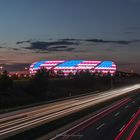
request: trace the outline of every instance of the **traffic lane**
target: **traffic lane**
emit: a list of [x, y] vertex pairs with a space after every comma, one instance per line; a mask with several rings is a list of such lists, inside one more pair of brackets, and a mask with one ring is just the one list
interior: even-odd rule
[[[8, 119], [8, 117], [10, 117], [9, 119], [19, 117], [19, 116], [27, 114], [27, 113], [32, 111], [34, 112], [36, 110], [50, 106], [52, 107], [54, 104], [54, 106], [63, 103], [61, 104], [65, 103], [69, 103], [68, 102], [73, 100], [75, 99], [68, 99], [69, 100], [61, 101], [57, 102], [48, 104], [47, 105], [43, 105], [32, 107], [25, 109], [20, 110], [11, 112], [10, 113], [0, 114], [0, 121], [4, 119]], [[140, 84], [138, 84], [130, 86], [117, 89], [104, 92], [99, 93], [92, 95], [87, 95], [87, 96], [83, 98], [84, 97], [80, 97], [74, 98], [77, 99], [81, 100], [83, 99], [90, 98], [94, 97], [93, 98], [99, 97], [103, 96], [102, 97], [106, 95], [108, 96], [114, 94], [114, 98], [116, 94], [116, 96], [118, 96], [124, 94], [128, 92], [133, 91], [140, 88]]]
[[117, 138], [116, 137], [120, 132], [126, 125], [132, 117], [134, 114], [138, 109], [138, 107], [135, 107], [129, 111], [128, 112], [127, 114], [121, 116], [123, 117], [119, 118], [119, 120], [115, 123], [114, 124], [106, 133], [106, 135], [104, 135], [104, 140], [107, 140], [105, 139], [110, 140]]
[[[113, 112], [109, 114], [109, 115], [105, 117], [100, 121], [96, 123], [91, 125], [87, 128], [83, 130], [83, 131], [79, 133], [82, 137], [81, 136], [81, 140], [97, 140], [102, 139], [107, 140], [111, 139], [110, 140], [114, 139], [118, 131], [113, 129], [115, 128], [114, 127], [119, 124], [121, 120], [124, 120], [124, 118], [127, 114], [128, 118], [129, 121], [129, 119], [135, 111], [136, 110], [132, 108], [135, 108], [139, 106], [139, 102], [136, 102], [136, 104], [134, 104], [131, 102], [125, 105], [130, 107], [126, 108], [124, 106]], [[111, 133], [111, 137], [109, 138], [106, 136], [109, 134]], [[120, 129], [124, 126], [122, 125], [118, 128]], [[112, 129], [112, 133], [111, 131]]]
[[[74, 107], [79, 106], [83, 104], [85, 104], [89, 102], [95, 103], [91, 101], [95, 101], [96, 104], [96, 99], [93, 99], [90, 97], [89, 99], [89, 95], [87, 99], [77, 100], [79, 99], [74, 99], [72, 103], [72, 100], [71, 102], [59, 105], [58, 104], [55, 108], [54, 106], [43, 109], [41, 109], [37, 111], [32, 111], [27, 114], [24, 114], [23, 119], [22, 117], [16, 118], [14, 119], [16, 120], [11, 120], [11, 118], [8, 122], [7, 119], [8, 118], [2, 118], [4, 119], [3, 122], [1, 118], [0, 122], [1, 121], [0, 125], [1, 123], [1, 126], [5, 126], [4, 125], [8, 127], [8, 126], [12, 124], [13, 125], [20, 123], [21, 123], [28, 120], [33, 119], [36, 117], [37, 117], [37, 118], [48, 114], [48, 115], [53, 112], [57, 112], [62, 110], [63, 111], [65, 109], [69, 109], [71, 106], [71, 108]], [[100, 98], [98, 97], [97, 99], [101, 99], [101, 96]], [[5, 121], [6, 119], [6, 123]]]
[[132, 130], [136, 127], [135, 126], [138, 122], [140, 118], [140, 109], [138, 109], [136, 113], [135, 111], [135, 113], [132, 117], [127, 123], [125, 126], [116, 137], [115, 140], [127, 139], [128, 140], [127, 138], [129, 138], [131, 134], [131, 132], [132, 134], [134, 130]]
[[[31, 117], [32, 119], [36, 117], [36, 113], [38, 118], [39, 114], [41, 117], [41, 115], [46, 115], [47, 114], [46, 109], [41, 110], [43, 109], [40, 110], [38, 111], [39, 113], [35, 112], [37, 111], [33, 111], [29, 113], [28, 112], [28, 116], [27, 113], [25, 119], [24, 116], [22, 120], [22, 118], [19, 119], [15, 118], [17, 119], [9, 122], [7, 123], [9, 124], [3, 124], [4, 127], [4, 125], [8, 127], [8, 126], [12, 124], [12, 125], [16, 125], [16, 123], [22, 123], [22, 121], [27, 121], [29, 118], [29, 121]], [[109, 97], [108, 96], [111, 96], [113, 94], [115, 94], [115, 95], [112, 96], [114, 97], [117, 93], [118, 94], [120, 94], [115, 91], [112, 91], [112, 94], [111, 95], [110, 95], [110, 92], [107, 92], [103, 94], [100, 94], [101, 97], [98, 97], [98, 96], [93, 99], [91, 98], [87, 100], [81, 101], [80, 100], [78, 104], [78, 101], [75, 103], [69, 105], [75, 105], [76, 106], [77, 104], [77, 106], [81, 103], [82, 104], [92, 101], [94, 101], [98, 99], [100, 99], [102, 101], [106, 96], [107, 100]], [[132, 88], [133, 87], [129, 88], [131, 87], [125, 88], [122, 90], [120, 91], [122, 91], [121, 94], [128, 92], [128, 91], [133, 89], [133, 91], [136, 87], [135, 86]], [[41, 112], [44, 111], [43, 114], [41, 113], [39, 112]], [[7, 118], [4, 118], [5, 121]], [[10, 120], [12, 117], [11, 115]], [[53, 110], [52, 108], [51, 112]], [[66, 107], [65, 105], [64, 107]], [[71, 106], [67, 106], [69, 107]]]
[[[128, 137], [127, 135], [127, 140], [132, 140], [133, 137], [136, 132], [140, 126], [140, 116], [136, 119], [138, 119], [137, 123], [135, 123], [135, 124], [131, 130], [130, 134], [129, 135]], [[140, 134], [139, 135], [140, 137]], [[138, 137], [137, 136], [137, 138], [138, 138]]]
[[111, 106], [110, 106], [106, 109], [102, 110], [102, 111], [95, 115], [94, 115], [88, 119], [84, 121], [83, 121], [75, 126], [69, 129], [53, 138], [51, 139], [57, 139], [55, 138], [59, 139], [63, 139], [61, 138], [64, 137], [66, 138], [68, 135], [68, 137], [72, 135], [71, 134], [75, 136], [75, 132], [77, 134], [81, 128], [82, 130], [84, 126], [85, 127], [88, 123], [91, 123], [91, 121], [94, 121], [94, 123], [97, 123], [99, 119], [101, 120], [102, 118], [111, 112], [112, 112], [123, 105], [127, 103], [129, 101], [125, 102], [127, 101], [124, 102], [124, 99], [122, 102], [122, 100], [116, 103]]
[[11, 125], [15, 125], [19, 123], [20, 123], [36, 118], [43, 116], [48, 114], [48, 115], [52, 113], [52, 112], [56, 112], [59, 110], [57, 109], [62, 110], [63, 110], [64, 106], [66, 107], [64, 108], [68, 108], [72, 106], [69, 104], [71, 104], [75, 105], [73, 104], [77, 102], [75, 101], [73, 102], [72, 102], [65, 104], [58, 105], [55, 107], [53, 106], [50, 108], [51, 107], [47, 108], [41, 109], [37, 111], [32, 111], [27, 114], [26, 114], [22, 116], [20, 116], [16, 118], [7, 120], [5, 117], [3, 120], [0, 120], [0, 129], [4, 126], [10, 127]]
[[62, 138], [65, 139], [69, 138], [70, 139], [77, 139], [77, 137], [79, 138], [80, 136], [80, 139], [86, 139], [84, 140], [90, 139], [88, 140], [92, 139], [92, 140], [96, 138], [98, 135], [99, 134], [101, 138], [101, 132], [99, 132], [103, 129], [102, 128], [111, 127], [109, 126], [113, 123], [109, 123], [113, 121], [110, 120], [115, 117], [113, 116], [117, 116], [121, 113], [118, 112], [122, 112], [124, 113], [129, 107], [124, 108], [126, 107], [124, 106], [129, 106], [133, 105], [132, 102], [134, 101], [131, 101], [131, 102], [122, 107], [111, 113], [102, 119], [98, 120], [100, 121], [95, 122], [92, 124], [91, 124], [84, 129], [79, 132], [80, 131], [76, 131], [81, 129], [81, 125], [80, 128], [77, 128], [74, 133], [67, 133], [62, 137], [59, 138], [62, 139]]
[[[7, 122], [2, 124], [1, 122], [0, 129], [1, 127], [4, 128], [2, 127], [6, 125], [7, 126], [13, 124], [11, 125], [15, 125], [11, 122]], [[33, 118], [35, 117], [40, 118], [40, 114], [36, 114], [36, 115], [34, 113], [32, 118], [32, 114], [30, 119], [30, 115], [29, 116], [29, 121], [31, 119], [35, 119]], [[80, 107], [80, 105], [82, 105], [84, 107], [86, 104], [86, 103], [89, 103], [87, 102], [85, 102], [81, 104], [78, 106], [77, 104], [75, 105], [76, 109]], [[46, 116], [46, 114], [47, 113], [43, 112], [41, 113], [41, 117]], [[21, 122], [17, 120], [17, 119], [13, 122], [17, 123]], [[90, 104], [87, 104], [88, 105], [92, 104], [92, 102], [89, 102]], [[23, 119], [23, 121], [28, 121], [25, 119]], [[75, 107], [72, 108], [73, 110], [74, 108]], [[67, 108], [70, 109], [71, 109], [71, 108]], [[61, 110], [64, 111], [66, 110]], [[50, 115], [52, 116], [51, 113]], [[91, 99], [91, 101], [92, 101], [92, 100]], [[56, 111], [56, 113], [57, 113], [57, 112]], [[48, 114], [48, 116], [49, 116], [49, 115]], [[34, 116], [34, 115], [35, 115], [35, 116]]]
[[[84, 104], [80, 107], [82, 108], [87, 107], [91, 105], [96, 104], [100, 102], [104, 102], [103, 101], [114, 97], [115, 96], [126, 93], [129, 91], [127, 90], [131, 90], [133, 89], [134, 91], [134, 88], [137, 88], [135, 87], [134, 87], [131, 89], [132, 88], [127, 88], [123, 89], [121, 93], [116, 93], [118, 92], [114, 91], [113, 92], [110, 96], [110, 92], [102, 95], [99, 97], [93, 98], [92, 100], [92, 98], [87, 100], [81, 101], [80, 101], [81, 103], [80, 104]], [[2, 134], [2, 135], [10, 132], [11, 133], [14, 129], [14, 131], [19, 129], [22, 129], [26, 127], [30, 128], [29, 127], [29, 123], [31, 122], [31, 124], [32, 126], [36, 124], [36, 122], [39, 124], [37, 125], [41, 125], [41, 124], [40, 122], [45, 123], [43, 122], [47, 119], [43, 119], [47, 117], [46, 116], [44, 116], [39, 118], [38, 117], [39, 123], [35, 119], [33, 120], [29, 122], [28, 122], [28, 126], [26, 122], [24, 122], [24, 124], [20, 124], [16, 126], [14, 126], [10, 128], [4, 129], [6, 130], [1, 130]], [[79, 103], [75, 103], [75, 106], [77, 106], [75, 110], [79, 110], [80, 109]], [[55, 118], [58, 118], [58, 112], [56, 116], [55, 114]], [[72, 111], [70, 112], [74, 111], [73, 109], [75, 108], [73, 108], [69, 110]], [[87, 102], [87, 106], [86, 104]], [[73, 103], [72, 105], [74, 105]], [[66, 113], [65, 115], [67, 115]], [[20, 126], [22, 125], [22, 127]], [[67, 112], [68, 114], [68, 111]], [[52, 120], [52, 117], [51, 118]], [[33, 122], [35, 123], [32, 123]], [[13, 126], [13, 123], [12, 124]]]
[[[70, 98], [66, 98], [63, 100], [59, 101], [55, 100], [57, 101], [54, 100], [53, 102], [41, 105], [37, 105], [37, 106], [30, 107], [23, 109], [10, 112], [6, 113], [0, 114], [0, 122], [3, 121], [3, 117], [4, 119], [7, 118], [5, 119], [9, 118], [7, 117], [14, 118], [16, 119], [16, 115], [18, 118], [19, 116], [22, 117], [22, 115], [26, 115], [29, 111], [29, 113], [32, 112], [36, 112], [36, 111], [50, 107], [52, 108], [53, 107], [58, 107], [60, 104], [60, 106], [64, 106], [68, 104], [72, 104], [72, 102], [78, 102], [76, 101], [81, 100], [79, 101], [92, 98], [102, 95], [100, 96], [107, 94], [111, 92], [112, 90], [108, 91], [105, 91], [97, 93], [96, 92], [98, 91], [86, 93], [89, 95], [84, 94], [83, 96], [73, 96], [75, 97], [68, 99]], [[123, 90], [124, 88], [119, 88], [121, 89], [117, 89], [113, 90], [114, 92], [118, 90]], [[134, 86], [136, 86], [135, 84]], [[128, 87], [124, 87], [126, 88]]]
[[[26, 112], [25, 110], [29, 110], [27, 109], [23, 110], [23, 113], [22, 110], [21, 111], [22, 113], [16, 114], [14, 113], [18, 111], [12, 112], [10, 112], [14, 114], [12, 115], [7, 116], [7, 113], [5, 114], [0, 115], [0, 123], [9, 122], [20, 120], [23, 118], [23, 119], [28, 117], [32, 116], [36, 117], [35, 116], [37, 113], [38, 115], [43, 112], [46, 112], [46, 114], [49, 114], [54, 112], [63, 110], [68, 108], [71, 107], [85, 103], [90, 101], [94, 101], [100, 99], [104, 97], [104, 98], [109, 96], [110, 95], [109, 93], [111, 92], [102, 92], [104, 93], [99, 93], [95, 95], [88, 95], [85, 97], [81, 97], [73, 99], [72, 99], [65, 101], [60, 101], [62, 102], [48, 104], [47, 106], [45, 105], [36, 107], [28, 108], [31, 110]], [[112, 92], [116, 92], [115, 90]]]
[[140, 124], [139, 126], [136, 130], [134, 134], [135, 135], [133, 135], [131, 140], [139, 140], [140, 136]]
[[[23, 124], [21, 124], [17, 126], [18, 125], [8, 128], [4, 129], [0, 131], [0, 135], [4, 137], [2, 138], [6, 137], [10, 137], [8, 136], [15, 135], [17, 132], [18, 134], [20, 130], [25, 131], [25, 130], [23, 129], [28, 127], [29, 130], [31, 128], [29, 127], [37, 124], [41, 125], [41, 123], [43, 123], [47, 120], [45, 119], [49, 119], [45, 117], [47, 116], [42, 117], [44, 118], [39, 118], [35, 120], [33, 120], [30, 122], [26, 122]], [[58, 115], [57, 113], [55, 116], [51, 116], [51, 118], [54, 117], [53, 118], [58, 116], [59, 115], [60, 115], [60, 111]], [[70, 107], [70, 110], [75, 109], [73, 108], [71, 109]], [[86, 105], [84, 104], [83, 104], [84, 106]], [[65, 113], [65, 111], [62, 112]], [[129, 99], [128, 97], [127, 100]], [[78, 108], [80, 107], [79, 105]]]
[[[140, 106], [140, 102], [138, 101], [140, 98], [139, 97], [138, 95], [136, 99], [137, 100], [136, 102], [134, 101], [132, 101], [132, 104], [136, 104], [131, 110], [131, 107], [129, 110], [128, 114], [124, 115], [124, 116], [120, 121], [118, 124], [117, 122], [115, 126], [112, 130], [111, 128], [110, 134], [109, 132], [108, 135], [106, 135], [105, 139], [110, 139], [115, 137], [116, 139], [116, 137], [126, 126], [131, 119], [134, 118], [135, 114], [136, 114], [140, 107], [138, 106]], [[129, 106], [126, 105], [125, 108], [129, 108]], [[132, 110], [134, 111], [132, 114]], [[139, 102], [137, 104], [137, 101]]]
[[95, 97], [101, 95], [102, 93], [106, 93], [105, 92], [101, 92], [99, 93], [93, 94], [81, 96], [79, 97], [74, 97], [70, 99], [66, 99], [61, 101], [54, 102], [42, 105], [35, 106], [24, 109], [19, 110], [6, 113], [2, 114], [0, 114], [0, 122], [2, 122], [4, 120], [8, 121], [6, 120], [11, 119], [17, 119], [21, 117], [23, 117], [27, 115], [31, 115], [32, 113], [36, 114], [34, 113], [38, 113], [38, 111], [43, 111], [47, 109], [48, 110], [52, 110], [54, 108], [62, 107], [62, 106], [64, 107], [68, 105], [72, 105], [73, 103], [78, 102], [78, 100], [80, 101], [92, 98], [93, 97]]
[[[40, 113], [42, 112], [46, 112], [46, 110], [48, 114], [61, 110], [65, 109], [66, 108], [70, 107], [76, 103], [77, 105], [78, 99], [73, 99], [69, 101], [60, 102], [46, 105], [41, 106], [43, 107], [37, 106], [39, 107], [33, 107], [29, 109], [25, 109], [30, 111], [22, 111], [21, 109], [21, 113], [17, 113], [13, 112], [14, 113], [11, 115], [4, 114], [0, 115], [0, 123], [11, 121], [12, 121], [23, 118], [29, 116], [35, 115]], [[10, 113], [7, 114], [11, 114], [12, 112]], [[85, 99], [87, 99], [86, 97]]]
[[[10, 136], [10, 140], [13, 139], [13, 140], [23, 138], [21, 139], [25, 138], [25, 140], [28, 138], [26, 137], [27, 135], [29, 140], [34, 139], [36, 139], [42, 137], [44, 135], [48, 134], [48, 131], [47, 130], [51, 129], [51, 126], [48, 126], [48, 128], [46, 124], [45, 128], [46, 127], [45, 129], [44, 126], [40, 129], [37, 130], [36, 128], [35, 130], [33, 129], [28, 132], [27, 131], [24, 133], [23, 134], [21, 133], [18, 135], [11, 137]], [[113, 103], [107, 107], [107, 106], [93, 113], [96, 114], [104, 110], [109, 107], [111, 107], [115, 104], [119, 102], [120, 103], [121, 100], [121, 102], [123, 101], [124, 103], [124, 99], [126, 101], [130, 100], [129, 96], [128, 98], [122, 99]], [[49, 139], [47, 135], [44, 139], [46, 140], [47, 139], [51, 140], [50, 139], [50, 137]]]
[[[69, 115], [69, 114], [74, 112], [74, 111], [77, 111], [86, 107], [88, 107], [94, 104], [98, 104], [97, 103], [105, 101], [119, 96], [126, 94], [131, 91], [138, 89], [140, 85], [134, 85], [136, 86], [132, 86], [125, 88], [113, 91], [104, 93], [99, 96], [97, 96], [93, 98], [91, 98], [87, 100], [87, 99], [83, 101], [82, 100], [82, 104], [81, 108], [76, 102], [77, 108], [76, 106], [75, 110], [73, 109], [75, 108], [71, 108], [66, 111], [66, 110], [60, 113], [61, 112], [58, 112], [50, 116], [49, 119], [50, 120], [60, 117], [63, 115]], [[46, 116], [41, 116], [43, 117], [40, 117], [36, 119], [26, 122], [23, 123], [18, 125], [7, 128], [8, 129], [1, 130], [1, 135], [5, 135], [6, 137], [7, 133], [10, 135], [16, 134], [32, 128], [35, 127], [36, 127], [45, 123], [48, 121], [48, 116], [46, 119]], [[87, 105], [86, 106], [83, 104], [87, 103]], [[121, 92], [118, 92], [119, 91]], [[94, 102], [95, 101], [97, 102]]]

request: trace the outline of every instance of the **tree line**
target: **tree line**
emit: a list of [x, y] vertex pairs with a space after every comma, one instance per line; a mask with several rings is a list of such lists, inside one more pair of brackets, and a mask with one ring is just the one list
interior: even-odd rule
[[[71, 81], [69, 84], [79, 87], [86, 87], [93, 86], [98, 83], [103, 83], [110, 86], [110, 82], [112, 78], [111, 74], [109, 73], [105, 75], [102, 75], [102, 73], [97, 73], [91, 74], [88, 70], [86, 71], [81, 71], [76, 73], [75, 75], [71, 73], [66, 77], [72, 80]], [[47, 91], [48, 90], [50, 81], [52, 74], [44, 68], [38, 70], [36, 74], [28, 78], [28, 81], [26, 85], [26, 91], [30, 94], [34, 96], [41, 96], [43, 97]], [[0, 75], [0, 91], [7, 91], [13, 88], [15, 77], [9, 77], [8, 73], [9, 72], [5, 71]], [[61, 71], [61, 75], [57, 75], [59, 76], [56, 78], [60, 78], [60, 77], [65, 79], [65, 76], [64, 76]], [[55, 85], [54, 86], [55, 88]]]

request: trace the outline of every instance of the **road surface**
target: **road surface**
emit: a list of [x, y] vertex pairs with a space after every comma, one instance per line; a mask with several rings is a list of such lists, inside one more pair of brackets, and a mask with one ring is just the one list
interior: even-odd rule
[[87, 118], [83, 121], [69, 129], [53, 137], [51, 140], [98, 140], [139, 140], [140, 136], [140, 128], [140, 96], [137, 95], [132, 98], [127, 98], [120, 101], [109, 108], [108, 108], [97, 114], [92, 116], [89, 118]]
[[[36, 107], [32, 107], [27, 109], [16, 111], [10, 113], [2, 114], [0, 116], [0, 139], [3, 139], [22, 132], [33, 128], [41, 125], [45, 123], [51, 122], [51, 121], [68, 115], [78, 111], [98, 104], [113, 98], [118, 97], [122, 95], [126, 95], [131, 91], [133, 91], [140, 88], [140, 84], [136, 84], [138, 85], [135, 85], [127, 87], [100, 93], [94, 95], [90, 95], [67, 100], [49, 104], [50, 105], [44, 105]], [[101, 124], [99, 124], [101, 128], [106, 124], [103, 123]]]

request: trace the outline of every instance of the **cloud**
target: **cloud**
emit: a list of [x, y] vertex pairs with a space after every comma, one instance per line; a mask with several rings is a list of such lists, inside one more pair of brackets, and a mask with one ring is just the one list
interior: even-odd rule
[[41, 51], [43, 50], [36, 50], [36, 53], [42, 53], [55, 52], [60, 52], [58, 51], [62, 52], [64, 51], [67, 52], [65, 51], [70, 52], [76, 49], [68, 46], [54, 46], [56, 47], [51, 47], [46, 50]]
[[[96, 39], [92, 38], [94, 39], [63, 39], [61, 40], [68, 41], [74, 41], [79, 43], [79, 45], [81, 41], [89, 42], [98, 43], [112, 43], [116, 44], [127, 45], [131, 43], [137, 42], [140, 40], [110, 40], [98, 39], [94, 38]], [[130, 28], [134, 29], [136, 28], [132, 27]], [[138, 28], [137, 26], [136, 30]]]
[[80, 41], [81, 39], [68, 38], [63, 38], [65, 39], [59, 39], [62, 41]]
[[[52, 42], [40, 41], [30, 42], [30, 46], [28, 47], [23, 47], [26, 49], [34, 50], [38, 50], [47, 51], [45, 50], [50, 51], [65, 51], [63, 50], [69, 51], [73, 49], [74, 48], [68, 48], [68, 46], [74, 45], [79, 45], [77, 42], [64, 40], [59, 40], [57, 41], [50, 41]], [[65, 46], [66, 44], [67, 46]]]
[[57, 46], [49, 48], [48, 47], [48, 51], [71, 51], [75, 49], [76, 48], [70, 48], [67, 46]]
[[78, 45], [78, 43], [67, 41], [62, 41], [64, 40], [60, 41], [48, 42], [43, 42], [39, 41], [31, 43], [32, 46], [30, 47], [34, 48], [38, 48], [38, 46], [41, 46], [39, 48], [45, 48], [50, 46], [59, 45]]
[[[64, 38], [62, 39], [47, 41], [33, 41], [29, 40], [25, 41], [19, 41], [21, 42], [17, 44], [26, 43], [28, 43], [28, 46], [21, 47], [28, 50], [33, 50], [33, 52], [38, 53], [61, 52], [59, 51], [66, 52], [78, 52], [76, 53], [84, 52], [95, 51], [102, 48], [106, 51], [115, 51], [113, 50], [122, 47], [130, 47], [130, 45], [128, 44], [139, 42], [139, 40], [114, 40], [96, 39], [86, 39], [68, 38]], [[14, 48], [15, 52], [16, 51], [19, 50]]]
[[24, 41], [20, 41], [16, 42], [16, 44], [20, 44], [29, 43], [31, 42], [31, 40], [28, 40]]
[[15, 51], [19, 51], [21, 49], [17, 48], [11, 48]]
[[110, 40], [96, 39], [89, 39], [85, 40], [85, 41], [97, 43], [112, 43], [116, 44], [127, 45], [134, 42], [137, 42], [138, 40], [127, 41], [125, 40], [116, 40], [118, 41]]

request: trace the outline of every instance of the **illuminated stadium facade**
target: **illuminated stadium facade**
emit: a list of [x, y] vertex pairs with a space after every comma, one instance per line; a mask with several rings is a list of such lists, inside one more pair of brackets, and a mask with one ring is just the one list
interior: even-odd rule
[[114, 75], [116, 71], [116, 66], [114, 62], [110, 61], [97, 61], [89, 60], [91, 61], [83, 60], [55, 60], [53, 61], [48, 60], [36, 62], [32, 63], [29, 70], [31, 75], [35, 74], [38, 70], [44, 68], [49, 71], [53, 71], [55, 74], [62, 73], [66, 76], [70, 74], [76, 74], [78, 72], [82, 71], [86, 71], [88, 70], [91, 74], [96, 73], [101, 73], [105, 75], [106, 74], [111, 73], [109, 74]]

